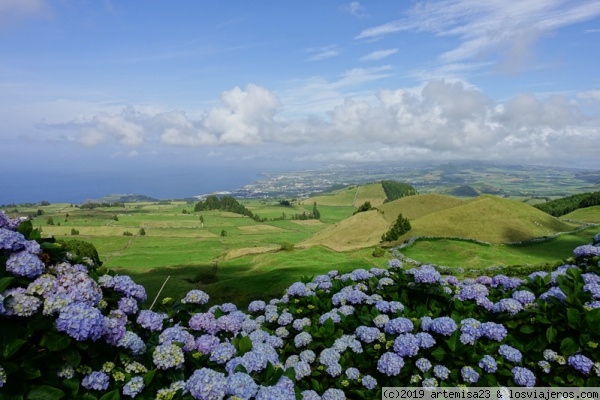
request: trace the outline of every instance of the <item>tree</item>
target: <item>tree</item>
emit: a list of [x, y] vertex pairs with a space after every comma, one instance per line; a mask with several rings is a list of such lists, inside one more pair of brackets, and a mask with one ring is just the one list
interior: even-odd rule
[[227, 236], [227, 232], [226, 230], [222, 230], [220, 235], [221, 237], [225, 237]]
[[52, 217], [48, 217], [46, 221], [47, 225], [54, 225], [54, 221]]
[[353, 214], [353, 215], [358, 213], [367, 211], [373, 208], [370, 202], [371, 201], [367, 201], [361, 205]]
[[313, 204], [312, 218], [319, 220], [320, 218], [320, 213], [318, 209], [317, 208], [317, 204], [315, 201]]
[[144, 228], [143, 227], [139, 229], [138, 233], [141, 237], [142, 236], [146, 235], [146, 232]]
[[408, 219], [403, 217], [402, 214], [399, 214], [396, 221], [389, 231], [382, 236], [382, 241], [394, 241], [407, 232], [410, 231], [411, 227], [410, 223]]

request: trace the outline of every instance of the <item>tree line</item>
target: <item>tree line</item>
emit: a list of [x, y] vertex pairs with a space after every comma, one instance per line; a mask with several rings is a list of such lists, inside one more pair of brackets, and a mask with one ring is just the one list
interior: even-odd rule
[[417, 193], [415, 188], [409, 184], [396, 181], [392, 180], [382, 180], [381, 184], [386, 195], [385, 203], [391, 201], [407, 196], [416, 195]]
[[555, 217], [559, 217], [565, 215], [578, 209], [600, 205], [600, 191], [595, 192], [590, 192], [568, 196], [544, 203], [533, 205], [537, 208]]

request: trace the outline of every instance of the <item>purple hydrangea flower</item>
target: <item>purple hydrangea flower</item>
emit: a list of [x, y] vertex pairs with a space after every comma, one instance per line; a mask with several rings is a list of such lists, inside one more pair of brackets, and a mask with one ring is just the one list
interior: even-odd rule
[[199, 331], [203, 331], [212, 335], [216, 334], [219, 331], [214, 314], [209, 312], [207, 313], [198, 313], [193, 315], [190, 319], [188, 324], [191, 329]]
[[210, 360], [219, 364], [225, 364], [229, 360], [235, 356], [237, 351], [233, 345], [229, 343], [219, 343], [211, 352]]
[[3, 315], [13, 315], [17, 316], [28, 317], [36, 313], [40, 306], [42, 301], [36, 297], [27, 294], [26, 289], [19, 287], [15, 288], [9, 289], [3, 293], [4, 297], [3, 306], [1, 307]]
[[134, 355], [140, 355], [146, 352], [146, 346], [143, 340], [135, 333], [130, 331], [126, 331], [122, 339], [118, 343], [118, 347], [126, 348], [131, 350]]
[[167, 328], [160, 334], [159, 339], [159, 344], [182, 343], [183, 345], [182, 349], [184, 352], [188, 352], [196, 348], [196, 344], [194, 336], [178, 325], [177, 325]]
[[118, 308], [124, 312], [124, 313], [129, 315], [134, 314], [138, 312], [138, 305], [137, 300], [131, 297], [123, 297], [119, 300], [118, 304]]
[[536, 299], [535, 295], [531, 292], [526, 290], [519, 290], [521, 291], [516, 291], [512, 294], [512, 298], [518, 301], [523, 305], [530, 304], [534, 303]]
[[144, 287], [140, 285], [135, 283], [129, 276], [125, 275], [115, 275], [112, 280], [111, 286], [114, 290], [123, 294], [126, 296], [132, 297], [141, 302], [145, 301], [147, 298], [146, 292]]
[[264, 301], [260, 300], [255, 300], [250, 303], [248, 307], [248, 311], [252, 313], [259, 312], [264, 310], [266, 306], [266, 304]]

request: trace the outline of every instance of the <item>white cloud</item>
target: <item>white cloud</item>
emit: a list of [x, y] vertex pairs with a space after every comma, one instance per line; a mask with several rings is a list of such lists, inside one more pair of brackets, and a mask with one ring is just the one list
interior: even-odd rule
[[365, 7], [361, 5], [358, 1], [353, 1], [349, 3], [341, 5], [339, 8], [340, 10], [351, 14], [357, 17], [364, 17], [368, 16], [367, 12]]
[[360, 61], [376, 61], [385, 58], [398, 52], [398, 49], [388, 49], [384, 50], [381, 50], [375, 51], [365, 56], [360, 58]]
[[[181, 111], [145, 113], [128, 106], [116, 114], [104, 113], [57, 126], [62, 129], [75, 128], [79, 131], [78, 142], [86, 146], [103, 145], [111, 139], [124, 147], [164, 146], [208, 147], [208, 156], [220, 155], [219, 146], [250, 146], [254, 149], [270, 149], [277, 158], [303, 149], [310, 152], [308, 156], [293, 156], [297, 159], [358, 160], [370, 161], [402, 158], [551, 160], [557, 158], [568, 158], [575, 154], [583, 158], [596, 159], [597, 143], [600, 139], [600, 115], [586, 114], [577, 103], [562, 95], [551, 95], [542, 99], [530, 93], [523, 93], [501, 102], [492, 99], [473, 86], [461, 81], [432, 80], [418, 87], [380, 91], [375, 98], [347, 98], [325, 112], [305, 117], [283, 117], [279, 99], [265, 88], [250, 83], [244, 89], [236, 87], [222, 94], [220, 104], [206, 111], [194, 121]], [[323, 85], [333, 91], [343, 84], [361, 82], [356, 77]], [[600, 98], [596, 90], [579, 94], [580, 99]], [[131, 149], [129, 155], [137, 155], [137, 150]]]
[[338, 56], [340, 53], [338, 48], [334, 44], [329, 46], [314, 48], [309, 48], [305, 50], [308, 54], [313, 54], [304, 61], [319, 61], [330, 58]]
[[533, 47], [540, 38], [562, 27], [592, 19], [600, 15], [600, 2], [574, 2], [569, 0], [507, 1], [499, 0], [480, 1], [472, 0], [446, 0], [435, 2], [419, 3], [407, 12], [406, 17], [363, 30], [355, 39], [376, 39], [384, 35], [406, 31], [427, 32], [439, 36], [457, 37], [460, 41], [458, 46], [440, 55], [440, 60], [446, 63], [459, 63], [478, 57], [489, 57], [495, 54], [500, 54], [499, 68], [504, 71], [513, 72], [524, 68], [533, 57]]

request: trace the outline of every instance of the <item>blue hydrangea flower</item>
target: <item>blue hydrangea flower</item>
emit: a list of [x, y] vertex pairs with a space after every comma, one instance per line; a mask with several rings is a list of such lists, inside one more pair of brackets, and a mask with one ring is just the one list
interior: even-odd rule
[[203, 331], [209, 334], [214, 335], [219, 331], [214, 314], [209, 312], [205, 313], [198, 313], [193, 315], [189, 320], [188, 324], [191, 329], [199, 331]]
[[184, 352], [188, 352], [196, 348], [196, 344], [194, 336], [178, 325], [177, 325], [167, 328], [160, 334], [159, 339], [159, 344], [182, 343], [183, 345], [182, 349]]
[[574, 368], [578, 371], [586, 375], [588, 375], [593, 367], [594, 363], [591, 359], [581, 354], [576, 354], [568, 357], [568, 364]]
[[377, 385], [377, 382], [375, 378], [370, 375], [365, 375], [361, 380], [362, 385], [366, 388], [370, 390], [374, 390]]
[[406, 271], [409, 274], [413, 274], [415, 282], [420, 283], [426, 283], [431, 284], [440, 282], [441, 276], [439, 272], [431, 265], [424, 265], [420, 267]]
[[522, 358], [522, 356], [521, 352], [517, 349], [511, 346], [504, 344], [499, 347], [498, 352], [501, 356], [502, 356], [507, 360], [516, 363], [520, 362]]
[[299, 334], [295, 336], [294, 341], [294, 343], [297, 349], [298, 348], [304, 347], [306, 346], [312, 342], [312, 336], [307, 332], [300, 332]]
[[400, 317], [398, 318], [392, 319], [387, 322], [384, 327], [384, 331], [389, 334], [393, 335], [394, 334], [398, 334], [411, 332], [415, 328], [411, 320], [407, 318]]
[[507, 329], [501, 324], [493, 322], [486, 322], [481, 324], [480, 331], [482, 336], [486, 338], [500, 342], [506, 337], [507, 333]]
[[123, 388], [123, 395], [129, 396], [133, 398], [140, 393], [143, 389], [145, 385], [144, 384], [143, 378], [139, 376], [135, 376], [130, 379], [130, 380]]
[[84, 303], [72, 303], [63, 308], [56, 320], [56, 329], [60, 332], [65, 332], [70, 336], [79, 341], [87, 340], [89, 339], [94, 341], [100, 338], [104, 331], [105, 318], [99, 310]]
[[428, 370], [432, 368], [432, 364], [431, 363], [428, 359], [424, 358], [419, 358], [415, 363], [416, 367], [422, 372], [424, 373], [428, 371]]
[[521, 291], [516, 291], [512, 294], [512, 298], [518, 301], [522, 304], [525, 305], [534, 303], [536, 299], [535, 294], [527, 290], [519, 290]]
[[163, 320], [167, 318], [167, 315], [163, 313], [157, 313], [150, 310], [141, 310], [137, 318], [136, 322], [142, 327], [151, 331], [159, 331], [163, 329]]
[[153, 353], [153, 361], [157, 368], [165, 370], [167, 369], [174, 368], [176, 369], [181, 367], [185, 360], [183, 351], [180, 347], [175, 344], [170, 343], [166, 343], [160, 345], [156, 347]]
[[302, 400], [321, 400], [321, 396], [317, 395], [319, 394], [313, 390], [305, 390], [301, 392], [302, 398]]
[[195, 399], [209, 400], [210, 399], [221, 399], [225, 397], [227, 389], [227, 384], [228, 382], [224, 374], [208, 368], [203, 368], [195, 371], [186, 382], [186, 388]]
[[480, 361], [478, 365], [481, 368], [486, 372], [489, 373], [495, 373], [497, 370], [497, 363], [495, 359], [491, 356], [489, 355], [485, 355]]
[[413, 357], [418, 353], [419, 349], [419, 339], [414, 335], [410, 333], [401, 334], [395, 339], [393, 347], [395, 352], [402, 357]]
[[441, 380], [446, 380], [450, 374], [450, 370], [446, 367], [442, 365], [438, 365], [434, 366], [433, 371], [435, 377]]
[[256, 394], [258, 390], [258, 386], [250, 375], [241, 372], [237, 372], [227, 377], [227, 381], [226, 394], [241, 399], [249, 399]]
[[264, 310], [266, 306], [266, 304], [264, 301], [260, 300], [257, 300], [253, 301], [249, 304], [248, 309], [249, 312], [254, 313], [259, 312]]
[[380, 357], [377, 363], [377, 367], [378, 371], [389, 376], [397, 376], [400, 372], [404, 364], [403, 358], [394, 353], [390, 352], [386, 352]]
[[523, 310], [522, 303], [512, 298], [505, 298], [498, 301], [493, 307], [492, 311], [496, 313], [503, 312], [507, 312], [512, 316]]
[[575, 257], [596, 256], [600, 256], [600, 247], [592, 245], [583, 245], [578, 247], [573, 250]]
[[23, 249], [25, 246], [26, 239], [21, 233], [10, 230], [0, 226], [0, 250], [2, 249], [10, 251], [17, 251]]
[[334, 388], [330, 388], [325, 391], [321, 397], [321, 400], [343, 400], [347, 399], [345, 394], [342, 390]]
[[546, 300], [546, 301], [551, 297], [553, 297], [557, 299], [561, 302], [565, 302], [566, 296], [559, 287], [555, 286], [553, 286], [546, 292], [543, 293], [538, 297], [542, 300]]
[[13, 315], [25, 317], [29, 317], [37, 312], [42, 302], [41, 300], [34, 296], [28, 295], [25, 288], [17, 287], [5, 291], [3, 295], [4, 295], [3, 305], [0, 309], [3, 310], [3, 315]]
[[46, 268], [43, 263], [39, 258], [39, 257], [26, 251], [19, 251], [21, 252], [12, 253], [6, 263], [6, 271], [18, 276], [22, 276], [30, 278], [34, 278], [42, 274]]
[[536, 382], [536, 378], [532, 371], [526, 368], [515, 366], [511, 371], [513, 375], [514, 380], [517, 385], [527, 387], [534, 387]]
[[147, 298], [146, 292], [144, 287], [140, 285], [135, 283], [129, 276], [125, 275], [115, 275], [112, 280], [112, 287], [114, 290], [123, 294], [126, 296], [132, 297], [141, 302], [145, 301]]
[[419, 342], [419, 347], [422, 349], [427, 349], [433, 347], [436, 343], [435, 338], [434, 340], [433, 336], [426, 332], [420, 332], [415, 335], [415, 336]]
[[138, 312], [138, 305], [137, 300], [131, 297], [123, 297], [119, 300], [118, 304], [118, 308], [124, 312], [124, 313], [129, 315], [134, 314]]
[[118, 347], [122, 347], [131, 350], [134, 355], [140, 355], [146, 352], [146, 346], [143, 340], [135, 333], [130, 331], [126, 331], [124, 336], [118, 343]]
[[456, 323], [452, 318], [448, 317], [440, 317], [433, 319], [431, 325], [430, 330], [434, 332], [446, 336], [450, 336], [455, 331], [459, 328]]
[[371, 343], [377, 339], [381, 333], [379, 329], [375, 327], [360, 326], [355, 329], [355, 334], [358, 338], [360, 340], [365, 343]]
[[359, 369], [352, 367], [346, 369], [345, 373], [348, 378], [352, 380], [356, 380], [359, 379], [360, 375]]
[[401, 268], [402, 266], [402, 262], [399, 260], [395, 258], [388, 261], [387, 266], [390, 269], [394, 269]]
[[463, 379], [464, 382], [469, 383], [475, 383], [479, 380], [479, 375], [473, 368], [469, 366], [466, 366], [461, 369], [461, 375]]
[[303, 330], [304, 327], [309, 326], [311, 325], [311, 321], [310, 319], [305, 317], [306, 318], [297, 319], [293, 321], [292, 326], [295, 330], [299, 331]]
[[208, 294], [207, 294], [201, 290], [196, 289], [188, 292], [185, 297], [181, 301], [182, 303], [187, 304], [195, 304], [202, 305], [207, 303], [209, 299], [209, 298]]
[[107, 390], [109, 382], [109, 377], [106, 373], [99, 371], [94, 371], [84, 377], [81, 384], [85, 388], [89, 390]]
[[213, 349], [211, 353], [210, 360], [219, 364], [223, 364], [235, 356], [237, 351], [234, 346], [230, 343], [224, 342], [226, 343], [220, 343]]

